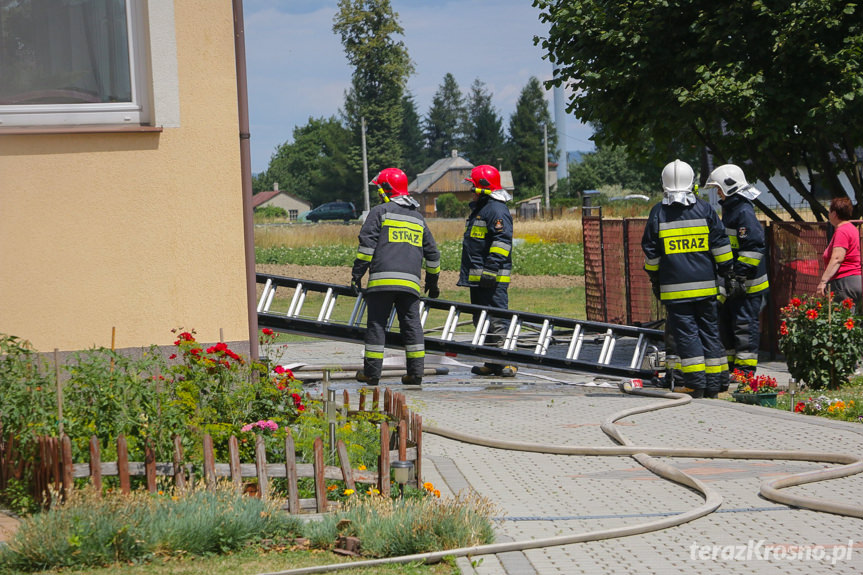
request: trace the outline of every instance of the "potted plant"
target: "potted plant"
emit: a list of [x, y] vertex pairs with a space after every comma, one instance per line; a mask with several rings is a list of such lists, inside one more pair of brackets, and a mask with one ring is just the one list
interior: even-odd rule
[[731, 376], [731, 381], [737, 385], [736, 390], [732, 392], [732, 396], [736, 402], [772, 407], [775, 407], [777, 395], [778, 395], [776, 378], [765, 375], [754, 375], [754, 374], [735, 369]]

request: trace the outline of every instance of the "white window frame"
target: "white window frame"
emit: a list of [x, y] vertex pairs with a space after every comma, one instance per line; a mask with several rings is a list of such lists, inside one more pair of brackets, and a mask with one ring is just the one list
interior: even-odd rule
[[71, 104], [0, 105], [0, 127], [7, 126], [23, 127], [28, 126], [133, 125], [151, 125], [153, 114], [151, 91], [151, 78], [148, 49], [148, 21], [145, 0], [125, 0], [127, 19], [127, 33], [129, 41], [129, 52], [132, 102]]

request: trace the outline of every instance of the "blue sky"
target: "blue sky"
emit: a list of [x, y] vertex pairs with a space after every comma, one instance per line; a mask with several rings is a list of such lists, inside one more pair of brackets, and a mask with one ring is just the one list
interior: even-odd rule
[[[327, 117], [338, 114], [350, 83], [351, 71], [338, 38], [332, 31], [333, 18], [337, 10], [337, 0], [244, 0], [244, 12], [250, 107], [252, 168], [255, 173], [265, 170], [276, 147], [291, 138], [294, 127], [305, 125], [311, 117]], [[542, 36], [547, 30], [529, 0], [390, 0], [406, 33], [403, 39], [415, 66], [415, 72], [408, 83], [421, 117], [426, 115], [432, 100], [446, 73], [452, 73], [466, 95], [474, 79], [479, 78], [493, 95], [493, 103], [507, 127], [519, 94], [532, 75], [543, 81], [552, 77], [552, 67], [532, 40], [534, 35]], [[595, 147], [589, 140], [592, 130], [568, 115], [566, 150], [588, 151]], [[552, 113], [551, 95], [547, 94]]]

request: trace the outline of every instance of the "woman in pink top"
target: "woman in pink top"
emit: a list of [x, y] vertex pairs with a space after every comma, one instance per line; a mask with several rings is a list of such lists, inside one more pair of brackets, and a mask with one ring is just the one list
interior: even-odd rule
[[852, 203], [848, 197], [833, 199], [830, 204], [828, 219], [835, 229], [833, 236], [822, 257], [826, 267], [816, 291], [817, 295], [826, 296], [829, 291], [834, 292], [834, 301], [841, 301], [847, 298], [852, 299], [857, 307], [857, 312], [861, 312], [861, 299], [863, 299], [863, 279], [861, 273], [860, 237], [857, 229], [850, 221], [853, 211]]

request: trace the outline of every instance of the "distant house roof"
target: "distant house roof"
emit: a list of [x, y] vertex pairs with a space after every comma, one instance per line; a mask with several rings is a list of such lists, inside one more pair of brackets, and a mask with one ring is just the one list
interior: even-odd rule
[[310, 208], [311, 204], [308, 201], [298, 197], [293, 194], [278, 189], [278, 184], [274, 184], [276, 189], [272, 190], [263, 191], [253, 195], [252, 197], [253, 209], [259, 207], [264, 204], [275, 198], [281, 194], [294, 201], [305, 205]]
[[[463, 158], [459, 157], [457, 150], [453, 150], [451, 156], [437, 160], [423, 172], [419, 174], [415, 180], [409, 183], [409, 193], [422, 194], [430, 191], [439, 192], [465, 191], [470, 189], [468, 184], [464, 183], [463, 179], [468, 176], [470, 172], [475, 166]], [[501, 184], [504, 189], [510, 190], [514, 189], [511, 171], [502, 171], [501, 176]]]
[[252, 200], [253, 204], [253, 208], [257, 208], [262, 204], [268, 201], [282, 192], [278, 190], [272, 190], [270, 191], [264, 191], [253, 195]]
[[[468, 173], [473, 169], [474, 165], [457, 155], [457, 151], [453, 150], [452, 155], [446, 158], [440, 159], [435, 162], [428, 168], [424, 172], [420, 173], [414, 181], [410, 183], [408, 188], [410, 193], [424, 193], [449, 174], [451, 181], [445, 186], [449, 188], [460, 183], [458, 191], [464, 191], [469, 187], [462, 181], [464, 176], [458, 177], [450, 172]], [[448, 191], [457, 191], [453, 189]]]
[[544, 196], [542, 195], [537, 195], [532, 197], [517, 201], [515, 205], [518, 205], [526, 203], [534, 203], [541, 202]]

